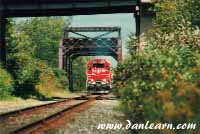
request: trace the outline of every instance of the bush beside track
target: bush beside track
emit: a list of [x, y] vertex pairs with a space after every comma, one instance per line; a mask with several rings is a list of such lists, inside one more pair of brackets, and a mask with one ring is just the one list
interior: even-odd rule
[[[2, 91], [0, 95], [2, 100], [3, 99], [14, 96], [25, 98], [48, 99], [54, 97], [54, 93], [66, 93], [67, 82], [65, 71], [60, 70], [56, 68], [54, 64], [57, 60], [56, 54], [58, 45], [63, 33], [62, 32], [63, 27], [67, 26], [68, 22], [61, 17], [55, 18], [47, 17], [45, 18], [33, 18], [21, 21], [19, 23], [13, 19], [8, 19], [7, 32], [6, 38], [7, 44], [7, 56], [6, 71], [9, 73], [5, 73], [5, 71], [1, 71], [2, 73], [0, 77], [1, 81], [0, 87]], [[49, 31], [49, 27], [53, 27], [57, 28], [56, 31]], [[13, 77], [9, 80], [13, 82], [8, 83], [8, 77]], [[43, 25], [42, 21], [43, 22], [48, 22], [47, 24]], [[43, 35], [44, 33], [45, 36], [41, 36], [41, 31]], [[48, 59], [51, 58], [51, 61]], [[55, 54], [51, 53], [55, 52]]]
[[[154, 21], [154, 27], [146, 36], [145, 48], [141, 49], [137, 39], [131, 36], [128, 47], [130, 56], [120, 65], [119, 65], [115, 71], [115, 79], [114, 77], [116, 94], [121, 97], [121, 108], [127, 116], [130, 119], [134, 122], [145, 122], [149, 120], [156, 123], [169, 122], [176, 124], [181, 123], [192, 122], [200, 124], [200, 104], [200, 45], [200, 33], [199, 26], [193, 24], [184, 16], [191, 3], [185, 0], [181, 0], [178, 2], [186, 2], [182, 5], [177, 3], [177, 1], [169, 0], [165, 0], [161, 1], [156, 1], [154, 9], [157, 17]], [[157, 131], [142, 130], [137, 133], [158, 133]], [[164, 131], [160, 131], [159, 133], [168, 133], [173, 130], [166, 130]], [[191, 1], [193, 2], [197, 2], [196, 4], [200, 4], [196, 0]], [[187, 133], [193, 133], [188, 130]], [[172, 133], [177, 133], [173, 131]], [[188, 8], [184, 7], [188, 6]]]
[[11, 96], [11, 92], [14, 90], [13, 85], [13, 80], [10, 74], [4, 70], [1, 66], [0, 69], [0, 100], [10, 99], [8, 98]]

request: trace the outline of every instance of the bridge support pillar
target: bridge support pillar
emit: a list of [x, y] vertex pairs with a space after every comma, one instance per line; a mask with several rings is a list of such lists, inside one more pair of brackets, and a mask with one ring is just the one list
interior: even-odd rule
[[6, 19], [5, 15], [1, 12], [0, 13], [0, 62], [2, 62], [5, 66], [6, 64], [6, 43], [5, 39], [6, 29]]
[[68, 80], [69, 90], [72, 91], [73, 91], [73, 78], [72, 65], [72, 61], [71, 57], [68, 57], [67, 60], [67, 72]]
[[118, 52], [117, 53], [118, 57], [117, 58], [119, 63], [123, 62], [122, 61], [122, 40], [120, 39], [118, 39]]
[[59, 69], [63, 69], [64, 66], [62, 65], [64, 64], [63, 61], [63, 41], [60, 41], [59, 47], [58, 50], [58, 65]]
[[134, 13], [136, 28], [136, 36], [139, 37], [140, 35], [140, 25], [141, 19], [140, 12], [140, 8], [141, 0], [137, 0], [137, 4], [135, 8], [135, 13]]

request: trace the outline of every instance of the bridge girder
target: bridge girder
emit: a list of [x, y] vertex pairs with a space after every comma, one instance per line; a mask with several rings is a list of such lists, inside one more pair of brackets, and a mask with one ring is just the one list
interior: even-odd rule
[[[77, 39], [78, 38], [67, 38], [69, 39], [64, 39], [63, 44], [63, 48], [64, 46], [63, 50], [64, 50], [63, 54], [68, 54], [75, 49], [76, 50], [81, 50], [79, 51], [83, 50], [84, 52], [84, 49], [88, 49], [87, 51], [89, 52], [90, 50], [89, 49], [95, 48], [97, 49], [98, 47], [99, 51], [105, 51], [107, 51], [105, 50], [115, 52], [119, 49], [117, 48], [121, 48], [121, 44], [118, 44], [118, 40], [120, 39], [116, 38], [106, 38], [94, 39], [90, 39], [84, 38], [86, 39], [81, 38]], [[104, 50], [99, 50], [102, 49]]]

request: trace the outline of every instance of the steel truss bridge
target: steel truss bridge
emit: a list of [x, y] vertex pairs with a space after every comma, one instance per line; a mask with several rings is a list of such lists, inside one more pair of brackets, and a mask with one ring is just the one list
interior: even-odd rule
[[[64, 33], [64, 37], [60, 44], [59, 49], [59, 68], [61, 69], [65, 69], [68, 75], [69, 85], [69, 89], [73, 91], [73, 81], [72, 64], [73, 60], [79, 56], [111, 56], [116, 60], [121, 63], [122, 57], [122, 49], [121, 32], [121, 28], [119, 27], [68, 27], [70, 28], [66, 28]], [[91, 35], [95, 35], [96, 32], [101, 33], [101, 34], [95, 37], [90, 37], [83, 34], [83, 33], [88, 33], [88, 32], [93, 34]], [[77, 35], [81, 37], [70, 37], [71, 33], [72, 33]], [[112, 33], [116, 33], [114, 37], [107, 37], [107, 36]]]

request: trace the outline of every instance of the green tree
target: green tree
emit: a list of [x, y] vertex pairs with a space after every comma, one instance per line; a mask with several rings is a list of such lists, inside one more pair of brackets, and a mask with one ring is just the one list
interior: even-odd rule
[[27, 98], [27, 97], [34, 96], [41, 98], [48, 98], [52, 97], [53, 93], [57, 91], [57, 92], [61, 89], [65, 89], [66, 87], [66, 83], [63, 83], [63, 76], [66, 76], [64, 72], [64, 71], [53, 69], [54, 68], [48, 66], [45, 61], [43, 61], [35, 57], [36, 49], [37, 49], [35, 44], [34, 46], [32, 41], [30, 35], [26, 34], [25, 31], [18, 30], [19, 26], [15, 23], [16, 22], [11, 20], [8, 22], [10, 22], [8, 26], [7, 42], [8, 46], [8, 57], [7, 64], [8, 70], [12, 75], [14, 79], [14, 93], [15, 95]]
[[73, 74], [74, 78], [73, 76], [74, 82], [74, 89], [77, 91], [85, 90], [86, 88], [86, 64], [90, 58], [88, 57], [80, 57], [76, 59], [73, 62]]
[[185, 0], [184, 3], [185, 3], [182, 9], [183, 14], [185, 18], [186, 18], [191, 22], [193, 26], [197, 26], [200, 27], [200, 8], [199, 4], [200, 6], [200, 1], [198, 0]]
[[164, 30], [165, 32], [169, 31], [169, 32], [179, 28], [179, 26], [177, 22], [182, 22], [180, 21], [186, 20], [190, 22], [193, 26], [197, 26], [200, 27], [200, 7], [199, 9], [200, 1], [198, 0], [152, 0], [155, 6], [154, 7], [152, 10], [156, 12], [156, 17], [158, 18], [154, 20], [154, 26], [160, 28], [156, 30]]
[[15, 83], [15, 88], [14, 93], [17, 95], [22, 95], [26, 94], [28, 95], [33, 92], [34, 88], [33, 89], [35, 82], [33, 82], [34, 78], [34, 63], [36, 62], [34, 58], [33, 57], [35, 49], [35, 48], [31, 46], [29, 38], [25, 33], [19, 32], [16, 30], [16, 26], [15, 21], [14, 21], [10, 19], [9, 22], [10, 22], [7, 28], [7, 44], [8, 44], [7, 48], [8, 53], [7, 66], [8, 70], [12, 75], [14, 79]]
[[21, 24], [17, 25], [18, 30], [28, 35], [31, 46], [35, 48], [34, 55], [35, 53], [35, 57], [46, 62], [51, 66], [53, 67], [57, 67], [58, 59], [58, 48], [60, 41], [63, 37], [64, 28], [68, 26], [70, 24], [71, 20], [72, 19], [65, 19], [62, 17], [38, 17], [34, 18], [31, 18], [21, 22], [19, 23]]

